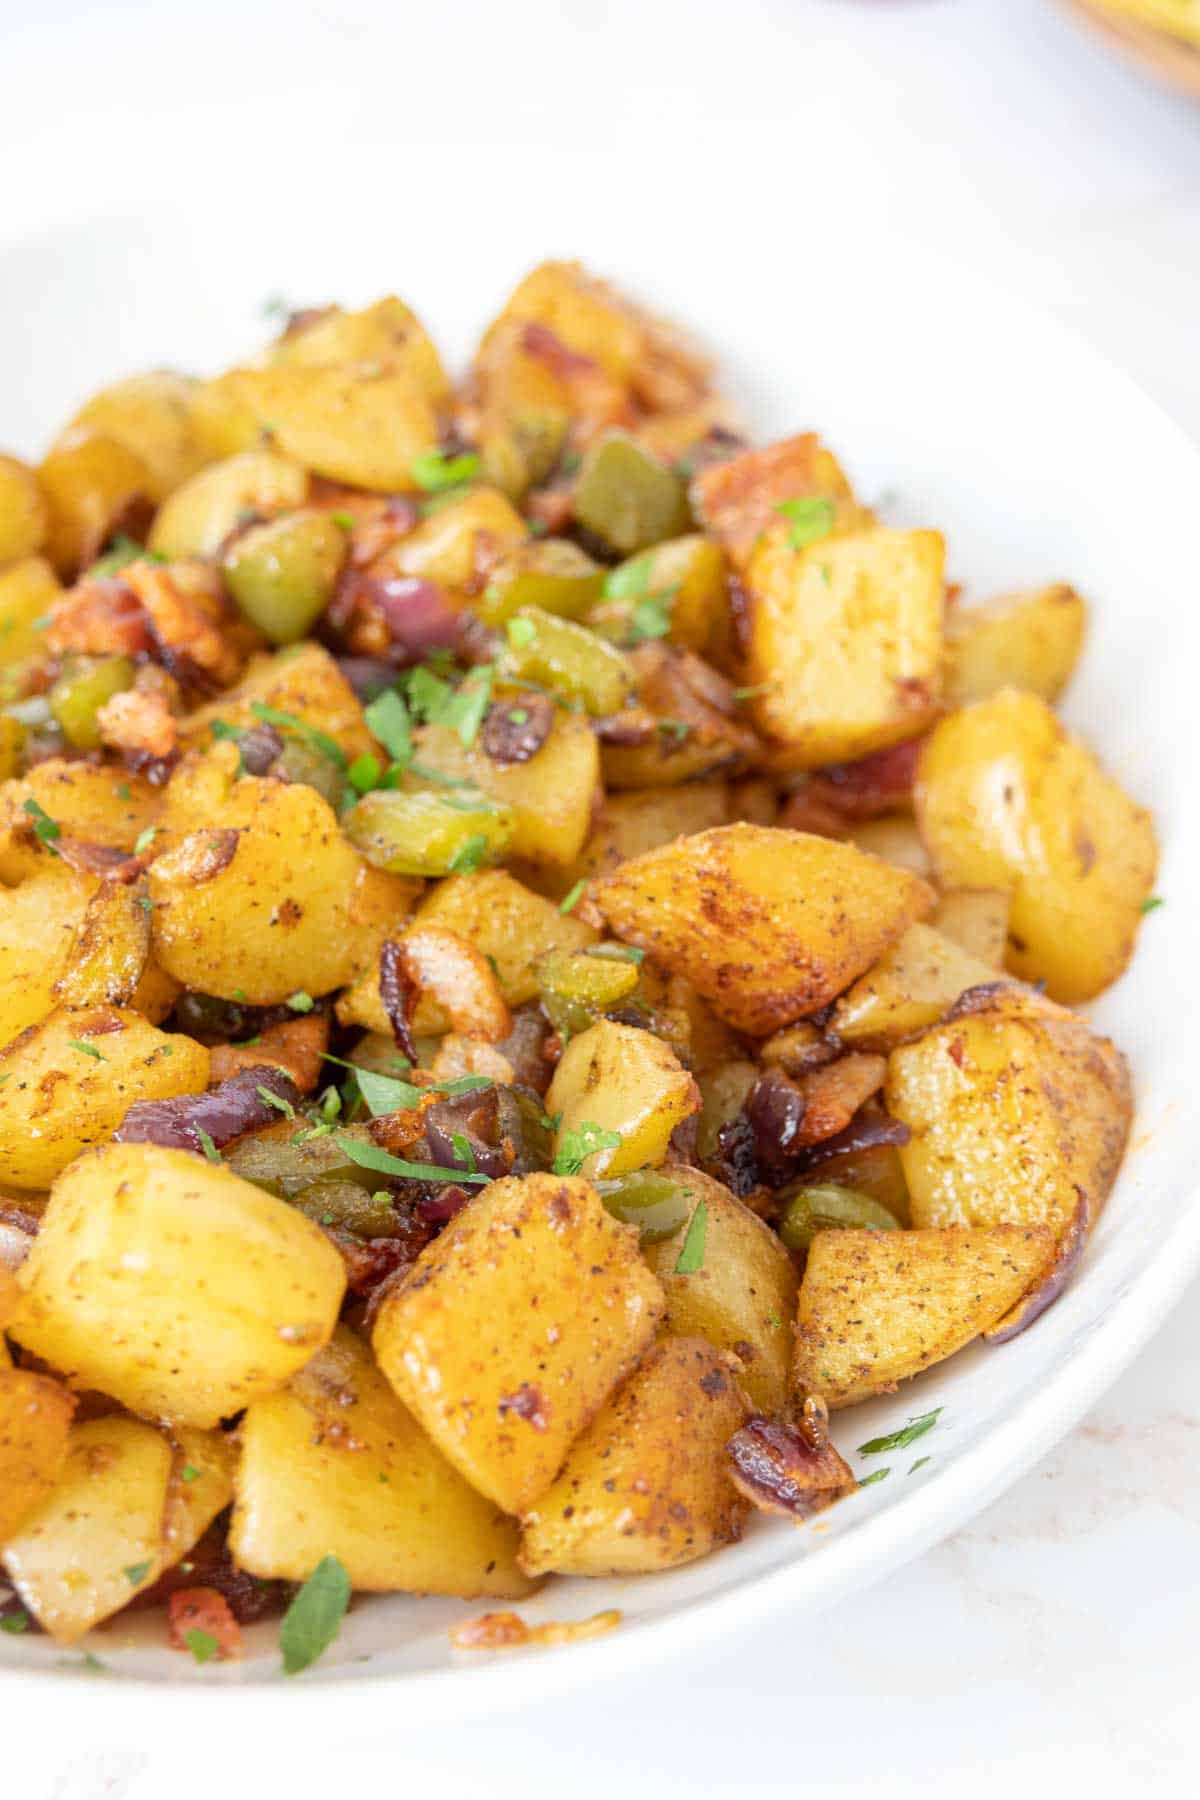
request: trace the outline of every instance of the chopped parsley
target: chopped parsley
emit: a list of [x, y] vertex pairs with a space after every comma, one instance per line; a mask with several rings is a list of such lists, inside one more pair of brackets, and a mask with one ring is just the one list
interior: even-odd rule
[[790, 522], [788, 542], [793, 549], [801, 549], [827, 536], [833, 527], [836, 515], [834, 504], [826, 497], [809, 495], [777, 503], [775, 510]]
[[132, 798], [131, 790], [128, 783], [122, 781], [116, 788], [117, 797], [123, 802], [129, 802]]
[[931, 1457], [927, 1455], [916, 1460], [910, 1467], [907, 1473], [912, 1474], [931, 1461]]
[[1142, 915], [1146, 915], [1165, 905], [1165, 900], [1162, 896], [1154, 895], [1147, 898], [1142, 904], [1140, 910]]
[[648, 594], [652, 564], [652, 552], [643, 552], [612, 569], [604, 579], [603, 592], [605, 598], [614, 599], [634, 598]]
[[196, 1663], [202, 1665], [211, 1660], [219, 1650], [219, 1640], [211, 1633], [192, 1627], [184, 1633], [184, 1640]]
[[61, 837], [61, 827], [32, 796], [24, 801], [23, 810], [33, 821], [33, 831], [40, 841], [48, 846]]
[[934, 1428], [944, 1408], [940, 1407], [928, 1413], [910, 1419], [906, 1425], [894, 1433], [870, 1440], [859, 1447], [859, 1455], [874, 1455], [906, 1448]]
[[670, 592], [665, 591], [648, 595], [638, 601], [632, 613], [629, 632], [629, 642], [634, 643], [661, 638], [668, 634], [671, 624]]
[[29, 1623], [29, 1616], [23, 1612], [13, 1612], [0, 1618], [0, 1630], [11, 1635], [17, 1635], [27, 1630]]
[[379, 760], [373, 755], [368, 753], [360, 756], [351, 763], [347, 771], [347, 778], [351, 786], [361, 795], [378, 786], [383, 772]]
[[411, 476], [421, 490], [434, 495], [461, 485], [475, 477], [479, 467], [479, 456], [474, 453], [450, 455], [440, 451], [429, 451], [414, 457], [409, 466]]
[[149, 849], [158, 833], [158, 827], [152, 825], [147, 827], [139, 834], [134, 845], [134, 853], [139, 856]]
[[[364, 718], [369, 730], [384, 746], [393, 761], [403, 765], [411, 759], [412, 751], [411, 722], [407, 706], [401, 696], [392, 688], [376, 697], [364, 711]], [[353, 771], [368, 759], [361, 758], [351, 767], [350, 780], [358, 787]], [[371, 761], [378, 772], [378, 765], [372, 756]]]
[[211, 1135], [202, 1127], [196, 1126], [195, 1131], [206, 1159], [212, 1163], [219, 1163], [222, 1159]]
[[706, 1246], [708, 1212], [707, 1203], [702, 1200], [697, 1203], [690, 1220], [682, 1247], [672, 1273], [687, 1275], [698, 1272], [703, 1266]]
[[571, 887], [560, 903], [559, 910], [561, 914], [566, 915], [573, 911], [584, 893], [587, 883], [586, 877], [581, 877]]
[[87, 578], [104, 578], [118, 573], [133, 562], [142, 560], [160, 564], [168, 560], [165, 556], [147, 550], [141, 543], [124, 533], [118, 533], [112, 540], [106, 552], [86, 569]]
[[470, 1142], [464, 1134], [454, 1132], [451, 1136], [451, 1144], [456, 1163], [472, 1174], [477, 1172], [477, 1164]]
[[147, 1560], [126, 1566], [123, 1572], [131, 1586], [137, 1587], [143, 1584], [149, 1575], [153, 1566], [151, 1561]]
[[296, 1117], [295, 1110], [290, 1102], [262, 1084], [257, 1084], [256, 1093], [263, 1102], [291, 1119]]
[[344, 531], [348, 533], [352, 532], [356, 526], [356, 520], [353, 514], [340, 510], [335, 510], [330, 513], [331, 520]]
[[313, 1664], [337, 1638], [351, 1598], [351, 1581], [346, 1569], [336, 1556], [326, 1555], [298, 1591], [283, 1618], [280, 1633], [280, 1645], [285, 1675], [295, 1675]]
[[290, 1010], [300, 1014], [307, 1014], [312, 1012], [315, 1004], [312, 996], [305, 991], [298, 990], [287, 998], [285, 1003]]
[[80, 1053], [102, 1062], [107, 1060], [95, 1046], [79, 1040], [68, 1040], [68, 1047]]
[[201, 1477], [201, 1470], [197, 1467], [189, 1463], [184, 1465], [181, 1471], [181, 1478], [184, 1483], [193, 1483]]
[[506, 634], [509, 644], [515, 649], [527, 648], [534, 640], [537, 634], [534, 622], [527, 618], [518, 616], [510, 619], [506, 626]]
[[473, 872], [479, 868], [486, 858], [490, 848], [490, 840], [485, 834], [477, 833], [469, 836], [456, 852], [449, 865], [449, 872], [454, 873]]
[[862, 1489], [881, 1481], [889, 1476], [891, 1472], [890, 1465], [874, 1471], [858, 1481], [858, 1487]]
[[601, 1150], [619, 1148], [622, 1141], [619, 1133], [602, 1128], [594, 1122], [585, 1121], [580, 1126], [571, 1128], [564, 1132], [553, 1161], [553, 1173], [562, 1176], [579, 1175], [588, 1157]]
[[272, 725], [301, 737], [339, 769], [344, 772], [347, 766], [347, 758], [340, 745], [331, 736], [293, 714], [254, 700], [251, 704], [251, 712], [260, 722]]
[[452, 1182], [482, 1184], [489, 1178], [481, 1174], [472, 1174], [457, 1170], [446, 1169], [434, 1164], [413, 1163], [394, 1156], [371, 1144], [339, 1134], [337, 1142], [348, 1158], [358, 1166], [383, 1174], [425, 1182]]

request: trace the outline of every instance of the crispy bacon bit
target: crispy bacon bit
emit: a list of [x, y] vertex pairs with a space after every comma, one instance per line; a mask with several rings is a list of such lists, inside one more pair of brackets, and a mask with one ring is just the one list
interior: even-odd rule
[[841, 1155], [887, 1145], [902, 1146], [910, 1142], [911, 1132], [908, 1125], [883, 1113], [867, 1108], [843, 1130], [819, 1143], [802, 1149], [794, 1166], [794, 1173], [806, 1173]]
[[402, 1054], [415, 1064], [417, 1060], [417, 1053], [413, 1041], [409, 1021], [416, 994], [415, 986], [405, 967], [401, 943], [390, 939], [381, 944], [379, 960], [379, 984], [382, 1003], [392, 1029], [394, 1041]]
[[608, 1609], [581, 1621], [567, 1622], [550, 1622], [540, 1626], [529, 1626], [516, 1612], [506, 1611], [482, 1614], [452, 1627], [449, 1634], [452, 1646], [457, 1649], [480, 1650], [512, 1648], [517, 1646], [555, 1647], [596, 1637], [614, 1629], [621, 1623], [623, 1615], [618, 1609]]
[[305, 1016], [290, 1019], [265, 1028], [253, 1044], [221, 1043], [213, 1048], [210, 1059], [210, 1084], [219, 1084], [244, 1070], [269, 1064], [284, 1070], [301, 1094], [311, 1093], [319, 1081], [323, 1056], [329, 1041], [329, 1017], [326, 1012], [315, 1010]]
[[[813, 774], [808, 783], [809, 796], [846, 820], [867, 820], [893, 811], [906, 809], [911, 803], [912, 789], [923, 740], [918, 737], [874, 753], [851, 763], [830, 766]], [[929, 696], [924, 694], [920, 698], [923, 706]]]
[[848, 832], [846, 818], [814, 793], [810, 784], [806, 783], [788, 797], [780, 813], [778, 823], [783, 828], [836, 839], [844, 838]]
[[800, 1146], [807, 1147], [832, 1137], [844, 1130], [861, 1107], [882, 1087], [887, 1065], [884, 1056], [854, 1053], [801, 1077], [799, 1084], [804, 1100], [805, 1109], [797, 1140]]
[[223, 1660], [236, 1660], [243, 1654], [241, 1630], [227, 1599], [213, 1587], [193, 1587], [178, 1590], [170, 1596], [168, 1603], [169, 1639], [171, 1648], [189, 1651], [193, 1648], [188, 1633], [199, 1632], [216, 1640], [218, 1659]]
[[521, 336], [521, 346], [525, 352], [546, 364], [555, 374], [563, 378], [576, 374], [593, 372], [597, 366], [594, 360], [573, 350], [544, 323], [533, 321], [525, 324]]
[[513, 1394], [501, 1397], [498, 1403], [498, 1410], [501, 1417], [507, 1417], [510, 1413], [527, 1422], [538, 1432], [544, 1432], [548, 1427], [553, 1409], [536, 1384], [523, 1382]]
[[124, 569], [122, 577], [144, 609], [162, 664], [187, 686], [227, 686], [237, 679], [242, 658], [229, 633], [220, 628], [219, 618], [212, 618], [197, 595], [185, 592], [165, 569], [153, 564], [137, 562]]
[[806, 1519], [856, 1490], [857, 1483], [848, 1466], [828, 1439], [828, 1414], [821, 1398], [809, 1395], [795, 1421], [754, 1416], [728, 1441], [727, 1454], [731, 1479], [740, 1492], [760, 1511], [800, 1520]]
[[50, 653], [75, 652], [84, 654], [141, 656], [151, 651], [152, 639], [145, 611], [137, 597], [120, 577], [85, 579], [67, 591], [52, 607], [50, 623], [45, 634], [45, 647]]
[[491, 760], [503, 766], [523, 763], [529, 760], [543, 747], [553, 728], [555, 711], [554, 703], [545, 695], [523, 694], [517, 700], [494, 704], [489, 708], [481, 734], [482, 747]]
[[116, 694], [97, 711], [97, 722], [103, 744], [123, 753], [158, 761], [174, 756], [178, 742], [178, 724], [163, 693], [132, 688]]
[[825, 494], [834, 470], [828, 467], [830, 460], [813, 433], [803, 433], [762, 448], [750, 449], [702, 468], [691, 481], [691, 504], [711, 533], [721, 539], [735, 563], [744, 563], [767, 526], [782, 523], [775, 509], [779, 503], [798, 497]]
[[572, 488], [567, 485], [552, 483], [546, 486], [530, 491], [525, 497], [524, 510], [527, 517], [544, 527], [546, 535], [561, 536], [569, 525], [573, 509]]
[[430, 997], [447, 1016], [454, 1031], [493, 1043], [506, 1038], [512, 1028], [512, 1017], [490, 963], [471, 943], [446, 927], [435, 924], [419, 924], [410, 928], [398, 945], [399, 962], [410, 991]]
[[289, 1106], [301, 1098], [295, 1084], [281, 1069], [260, 1065], [245, 1068], [206, 1093], [134, 1103], [113, 1136], [119, 1143], [145, 1142], [205, 1155], [202, 1130], [218, 1150], [246, 1132], [279, 1120], [280, 1110], [263, 1099], [259, 1089], [270, 1091]]
[[219, 1518], [207, 1530], [183, 1560], [169, 1568], [152, 1586], [143, 1589], [133, 1598], [132, 1609], [140, 1610], [160, 1606], [177, 1592], [202, 1587], [224, 1598], [234, 1619], [241, 1624], [249, 1624], [282, 1611], [293, 1592], [292, 1584], [252, 1576], [234, 1565], [226, 1541], [227, 1520]]
[[1059, 1239], [1052, 1259], [1035, 1286], [994, 1326], [983, 1334], [984, 1341], [992, 1345], [1006, 1343], [1026, 1329], [1058, 1299], [1073, 1277], [1082, 1257], [1089, 1235], [1091, 1215], [1087, 1197], [1081, 1196], [1073, 1214]]

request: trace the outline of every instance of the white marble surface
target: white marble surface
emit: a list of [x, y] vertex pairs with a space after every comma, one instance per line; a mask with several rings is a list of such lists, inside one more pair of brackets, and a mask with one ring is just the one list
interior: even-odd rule
[[[539, 159], [573, 145], [598, 155], [611, 134], [638, 134], [656, 179], [626, 203], [661, 208], [668, 243], [673, 182], [710, 185], [723, 254], [740, 256], [752, 281], [755, 229], [789, 231], [818, 258], [836, 256], [837, 233], [886, 217], [1048, 306], [1124, 364], [1200, 436], [1200, 110], [1116, 66], [1044, 0], [608, 0], [453, 0], [443, 5], [211, 0], [203, 7], [48, 0], [35, 9], [0, 0], [0, 149], [7, 151], [3, 233], [114, 209], [178, 207], [200, 183], [268, 216], [272, 184], [306, 185], [315, 203], [362, 206], [364, 183], [379, 195], [363, 215], [403, 245], [403, 186], [438, 176], [426, 146], [441, 133], [528, 149], [529, 183], [509, 203], [537, 208]], [[574, 1698], [431, 1738], [398, 1698], [381, 1717], [377, 1739], [352, 1745], [304, 1741], [303, 1715], [288, 1743], [244, 1737], [177, 1749], [76, 1740], [64, 1696], [4, 1717], [4, 1790], [25, 1800], [195, 1800], [267, 1790], [306, 1800], [346, 1787], [430, 1783], [445, 1798], [769, 1793], [989, 1797], [1064, 1781], [1103, 1796], [1145, 1782], [1166, 1800], [1195, 1793], [1193, 1724], [1200, 1669], [1200, 1322], [1195, 1289], [1137, 1365], [1051, 1457], [966, 1530], [828, 1618], [706, 1648], [649, 1680], [608, 1682]], [[586, 193], [577, 220], [547, 219], [547, 244], [586, 244]], [[1113, 444], [1116, 472], [1137, 446]]]

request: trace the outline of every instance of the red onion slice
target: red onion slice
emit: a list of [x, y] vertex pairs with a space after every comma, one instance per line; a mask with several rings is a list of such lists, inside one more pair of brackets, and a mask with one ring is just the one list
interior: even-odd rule
[[1038, 1282], [995, 1326], [982, 1334], [985, 1342], [992, 1345], [1006, 1343], [1026, 1329], [1058, 1299], [1074, 1275], [1086, 1246], [1090, 1225], [1090, 1209], [1086, 1198], [1081, 1198], [1057, 1245], [1054, 1255]]
[[728, 1468], [735, 1487], [759, 1510], [797, 1520], [806, 1519], [857, 1488], [852, 1472], [828, 1439], [826, 1408], [816, 1396], [807, 1397], [798, 1421], [753, 1416], [731, 1439], [727, 1446]]
[[245, 1069], [203, 1094], [179, 1096], [164, 1100], [139, 1102], [130, 1108], [114, 1135], [114, 1141], [122, 1143], [144, 1142], [204, 1155], [206, 1151], [199, 1132], [203, 1131], [217, 1150], [246, 1133], [279, 1120], [282, 1111], [264, 1099], [259, 1089], [269, 1091], [290, 1108], [299, 1103], [300, 1095], [295, 1083], [278, 1068], [264, 1066]]

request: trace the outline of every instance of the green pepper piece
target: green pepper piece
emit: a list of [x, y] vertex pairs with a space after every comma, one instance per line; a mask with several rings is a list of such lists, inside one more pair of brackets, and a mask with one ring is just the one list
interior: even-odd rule
[[[293, 1203], [297, 1209], [319, 1224], [348, 1232], [362, 1239], [375, 1239], [394, 1235], [398, 1218], [388, 1194], [375, 1186], [375, 1192], [357, 1181], [335, 1176], [316, 1180], [299, 1192]], [[371, 1171], [359, 1170], [360, 1175], [369, 1176]]]
[[675, 1234], [686, 1222], [692, 1210], [693, 1192], [680, 1182], [653, 1170], [645, 1169], [595, 1183], [606, 1210], [624, 1223], [637, 1225], [642, 1245], [661, 1242]]
[[468, 870], [496, 861], [507, 846], [515, 828], [512, 808], [489, 800], [473, 788], [456, 789], [452, 801], [438, 793], [419, 791], [374, 790], [363, 796], [344, 818], [343, 827], [348, 837], [370, 863], [389, 872], [430, 877]]
[[570, 540], [548, 538], [514, 547], [500, 558], [477, 604], [478, 615], [489, 625], [500, 626], [521, 609], [530, 605], [550, 614], [578, 619], [599, 597], [605, 580], [604, 570]]
[[518, 683], [525, 681], [547, 687], [567, 701], [580, 702], [592, 717], [619, 712], [627, 703], [635, 685], [632, 669], [621, 652], [585, 627], [532, 606], [521, 608], [510, 622], [508, 641], [499, 662], [501, 676]]
[[575, 518], [613, 550], [625, 556], [689, 530], [691, 518], [684, 481], [631, 437], [624, 433], [612, 433], [587, 451], [578, 475], [574, 498]]
[[785, 1245], [791, 1250], [808, 1250], [816, 1232], [826, 1229], [847, 1228], [882, 1230], [897, 1230], [901, 1228], [895, 1217], [876, 1200], [854, 1189], [833, 1183], [814, 1183], [789, 1190], [786, 1207], [778, 1226], [779, 1235]]
[[339, 810], [344, 799], [347, 785], [344, 773], [316, 747], [294, 736], [287, 736], [281, 753], [272, 766], [271, 773], [286, 781], [310, 786], [324, 797], [335, 811]]
[[305, 636], [324, 610], [332, 596], [345, 557], [346, 534], [328, 512], [294, 512], [252, 527], [234, 541], [221, 562], [227, 588], [244, 617], [275, 644], [289, 644]]
[[379, 1174], [353, 1163], [337, 1140], [346, 1137], [372, 1142], [364, 1126], [339, 1126], [337, 1132], [298, 1139], [295, 1127], [279, 1126], [241, 1138], [223, 1153], [224, 1164], [235, 1173], [276, 1196], [291, 1199], [320, 1182], [352, 1183], [373, 1192], [382, 1186]]
[[101, 736], [97, 715], [101, 707], [116, 694], [132, 686], [135, 674], [134, 665], [127, 656], [114, 656], [102, 658], [82, 657], [71, 659], [51, 688], [48, 696], [50, 711], [69, 743], [80, 751], [100, 748]]

